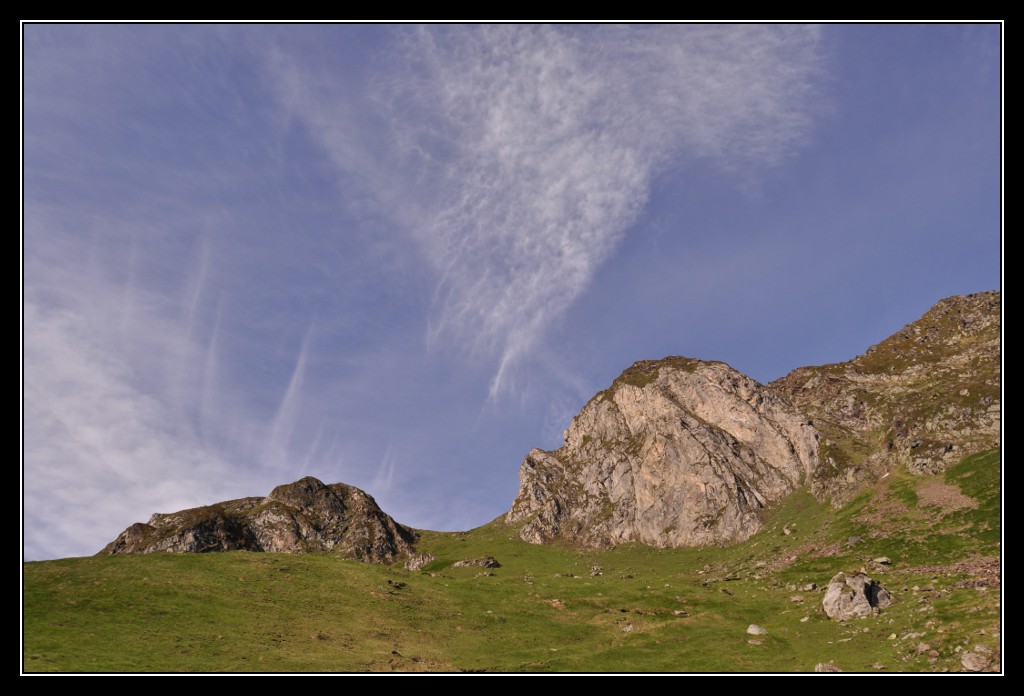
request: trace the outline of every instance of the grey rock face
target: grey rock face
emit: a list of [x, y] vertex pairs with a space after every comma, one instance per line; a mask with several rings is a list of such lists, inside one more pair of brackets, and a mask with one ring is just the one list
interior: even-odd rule
[[415, 554], [408, 558], [405, 564], [405, 569], [412, 571], [420, 570], [432, 562], [436, 559], [435, 555], [430, 553], [423, 553], [421, 554]]
[[817, 467], [817, 432], [787, 400], [724, 364], [677, 357], [636, 363], [588, 403], [566, 431], [564, 445], [552, 452], [533, 449], [520, 467], [520, 491], [505, 519], [510, 524], [524, 523], [519, 536], [535, 544], [562, 539], [592, 547], [604, 547], [631, 541], [662, 547], [691, 546], [743, 541], [760, 529], [760, 511], [798, 488]]
[[167, 514], [154, 514], [147, 524], [133, 524], [102, 550], [99, 555], [167, 551], [192, 553], [239, 550], [293, 553], [327, 551], [369, 562], [389, 562], [412, 552], [416, 537], [413, 531], [398, 524], [381, 510], [371, 496], [357, 488], [339, 483], [326, 485], [311, 476], [293, 483], [276, 487], [267, 498], [245, 498]]
[[882, 608], [889, 606], [892, 600], [888, 591], [877, 582], [862, 572], [849, 575], [839, 573], [831, 579], [821, 606], [828, 617], [842, 621], [858, 617], [871, 616], [875, 607]]

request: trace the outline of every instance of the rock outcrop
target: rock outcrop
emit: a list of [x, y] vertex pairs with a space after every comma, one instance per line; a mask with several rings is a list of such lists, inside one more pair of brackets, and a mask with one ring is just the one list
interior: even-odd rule
[[1001, 293], [994, 291], [947, 298], [934, 305], [925, 315], [849, 362], [798, 369], [768, 386], [781, 393], [811, 418], [821, 435], [820, 466], [812, 481], [812, 491], [820, 498], [831, 497], [836, 505], [848, 501], [861, 487], [903, 464], [913, 473], [937, 473], [977, 452], [1000, 446], [1000, 383]]
[[662, 547], [690, 546], [736, 542], [747, 539], [761, 527], [760, 512], [802, 485], [818, 466], [817, 433], [810, 423], [784, 398], [724, 364], [671, 356], [662, 360], [637, 362], [586, 405], [567, 430], [563, 447], [551, 452], [535, 449], [528, 454], [520, 469], [520, 491], [505, 519], [509, 524], [521, 524], [520, 537], [535, 544], [561, 539], [592, 547], [603, 547], [631, 541]]
[[822, 602], [822, 609], [829, 618], [844, 621], [849, 619], [870, 616], [876, 608], [888, 607], [892, 601], [889, 592], [875, 580], [863, 573], [856, 573], [849, 575], [838, 573], [831, 579]]
[[146, 524], [134, 523], [97, 555], [158, 552], [162, 551], [199, 553], [203, 552], [237, 550], [295, 553], [325, 551], [368, 562], [389, 563], [412, 552], [416, 536], [412, 530], [398, 524], [380, 509], [373, 498], [358, 488], [340, 483], [326, 485], [315, 478], [307, 477], [294, 483], [278, 486], [265, 498], [255, 497], [239, 499], [167, 514], [154, 514]]

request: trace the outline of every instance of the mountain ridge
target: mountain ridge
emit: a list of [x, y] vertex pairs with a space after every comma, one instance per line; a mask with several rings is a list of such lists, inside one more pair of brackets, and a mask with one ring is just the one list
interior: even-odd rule
[[381, 510], [373, 498], [358, 488], [341, 483], [326, 485], [314, 477], [305, 477], [293, 483], [276, 486], [267, 497], [250, 497], [221, 502], [168, 514], [154, 513], [147, 523], [134, 523], [96, 555], [143, 554], [163, 551], [195, 553], [236, 550], [294, 553], [323, 551], [368, 562], [389, 563], [412, 552], [416, 537], [414, 531], [397, 523]]
[[[935, 474], [968, 455], [1000, 446], [1000, 291], [943, 298], [921, 317], [848, 362], [798, 368], [765, 386], [722, 362], [676, 356], [634, 362], [586, 404], [564, 432], [564, 444], [553, 451], [533, 449], [520, 466], [520, 489], [502, 520], [516, 527], [521, 538], [536, 544], [560, 540], [597, 549], [635, 540], [658, 548], [742, 542], [760, 529], [764, 512], [807, 483], [816, 498], [842, 505], [863, 487], [904, 465], [911, 473]], [[328, 485], [310, 477], [275, 488], [267, 498], [245, 498], [152, 517], [147, 524], [134, 523], [99, 554], [244, 550], [290, 552], [327, 551], [371, 562], [390, 563], [415, 552], [416, 532], [395, 522], [363, 490], [341, 483]]]

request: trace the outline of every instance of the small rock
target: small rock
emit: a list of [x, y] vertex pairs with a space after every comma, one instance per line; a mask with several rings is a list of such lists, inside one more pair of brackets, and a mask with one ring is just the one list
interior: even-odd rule
[[961, 664], [967, 671], [974, 672], [980, 672], [988, 668], [990, 661], [988, 657], [969, 651], [961, 654]]
[[873, 563], [884, 565], [891, 565], [892, 561], [889, 557], [885, 556], [881, 556], [873, 559]]
[[847, 547], [852, 547], [861, 541], [861, 536], [850, 536], [846, 542]]
[[627, 633], [629, 633], [633, 631], [633, 626], [631, 623], [627, 623], [621, 627], [622, 632]]
[[674, 616], [685, 617], [689, 615], [687, 611], [681, 610], [674, 610], [673, 612]]
[[839, 673], [844, 671], [832, 663], [817, 663], [814, 668], [814, 672], [819, 673]]
[[922, 654], [927, 652], [932, 648], [929, 644], [921, 642], [916, 647], [918, 654]]
[[799, 622], [805, 622], [809, 621], [810, 616], [805, 616], [799, 620], [801, 621]]
[[883, 663], [876, 662], [872, 665], [873, 669], [880, 670], [886, 669], [886, 667]]
[[790, 602], [795, 603], [800, 603], [804, 601], [804, 597], [801, 595], [795, 595], [790, 597]]
[[746, 632], [751, 635], [763, 635], [767, 633], [766, 629], [760, 626], [755, 624], [750, 624]]
[[748, 639], [748, 644], [753, 645], [762, 645], [764, 641], [757, 639], [750, 639], [749, 641]]
[[808, 592], [817, 590], [818, 587], [816, 583], [812, 582], [805, 585], [800, 589], [803, 591]]

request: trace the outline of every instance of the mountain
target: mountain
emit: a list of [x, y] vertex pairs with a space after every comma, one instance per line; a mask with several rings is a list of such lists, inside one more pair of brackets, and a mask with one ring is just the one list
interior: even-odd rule
[[253, 497], [223, 502], [168, 514], [154, 514], [147, 523], [132, 524], [97, 555], [144, 554], [163, 551], [192, 553], [237, 550], [294, 553], [324, 551], [368, 562], [389, 563], [412, 552], [416, 537], [415, 532], [397, 523], [380, 509], [373, 498], [358, 488], [340, 483], [326, 485], [311, 476], [292, 483], [278, 486], [265, 498]]
[[[531, 451], [522, 466], [522, 486], [509, 514], [467, 532], [416, 531], [397, 525], [359, 489], [309, 478], [276, 488], [265, 498], [246, 498], [161, 516], [128, 528], [98, 556], [23, 564], [23, 672], [813, 672], [1000, 672], [1002, 668], [1002, 460], [999, 448], [999, 293], [983, 293], [941, 301], [925, 316], [848, 363], [802, 369], [764, 386], [723, 364], [678, 357], [636, 363], [588, 403], [565, 432], [565, 444], [553, 452]], [[286, 553], [155, 553], [233, 549]], [[855, 609], [856, 618], [832, 615], [837, 602]]]
[[[637, 362], [591, 399], [565, 432], [563, 445], [554, 451], [531, 450], [520, 467], [520, 489], [504, 520], [531, 544], [561, 540], [594, 549], [633, 541], [657, 547], [701, 546], [746, 541], [762, 527], [764, 512], [806, 484], [818, 499], [843, 504], [864, 486], [903, 466], [913, 474], [938, 474], [969, 455], [1000, 446], [1000, 292], [994, 291], [943, 299], [918, 320], [849, 362], [798, 369], [765, 387], [724, 363], [677, 357]], [[245, 498], [166, 515], [156, 513], [147, 524], [132, 524], [100, 554], [243, 550], [288, 552], [331, 551], [362, 560], [388, 563], [413, 551], [414, 532], [395, 523], [366, 493], [350, 486], [306, 478], [274, 489], [267, 498]]]
[[537, 544], [559, 539], [591, 547], [603, 547], [633, 540], [660, 547], [730, 543], [747, 539], [761, 527], [762, 511], [807, 482], [818, 499], [830, 498], [836, 505], [849, 500], [859, 489], [904, 464], [911, 473], [938, 473], [968, 456], [1000, 445], [1000, 293], [995, 291], [943, 299], [921, 318], [849, 362], [797, 370], [765, 387], [722, 363], [675, 357], [635, 363], [588, 403], [566, 431], [563, 446], [554, 451], [531, 450], [520, 468], [520, 491], [504, 520], [520, 526], [520, 538]]
[[519, 536], [537, 544], [559, 538], [593, 548], [634, 541], [661, 547], [711, 544], [746, 540], [760, 528], [760, 511], [800, 487], [818, 468], [818, 435], [807, 419], [783, 398], [723, 363], [674, 357], [635, 363], [586, 405], [565, 433], [565, 444], [551, 453], [536, 449], [527, 456], [520, 470], [520, 491], [505, 519], [510, 524], [523, 523]]
[[770, 384], [770, 388], [787, 396], [802, 412], [807, 414], [821, 434], [820, 466], [812, 481], [812, 490], [818, 497], [831, 497], [836, 502], [848, 501], [865, 482], [873, 481], [902, 465], [914, 474], [939, 473], [968, 456], [1000, 445], [1000, 326], [1001, 296], [998, 290], [942, 299], [919, 319], [847, 363], [801, 368]]

